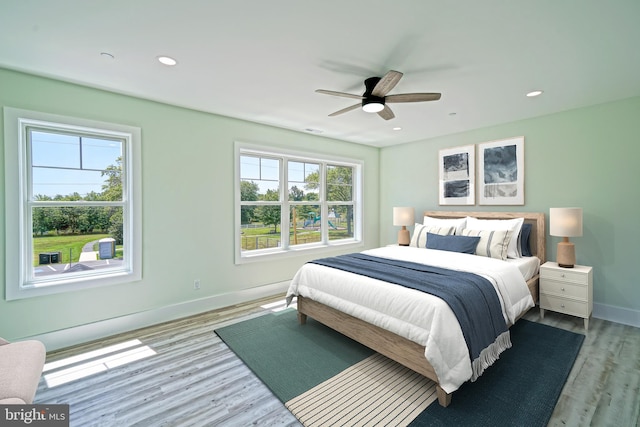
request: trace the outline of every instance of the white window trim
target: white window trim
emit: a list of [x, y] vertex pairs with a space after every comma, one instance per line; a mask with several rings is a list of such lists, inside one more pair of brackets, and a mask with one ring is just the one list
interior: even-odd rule
[[[234, 153], [234, 230], [235, 264], [270, 261], [295, 256], [333, 252], [337, 249], [346, 249], [353, 250], [364, 247], [363, 238], [363, 223], [364, 219], [363, 210], [364, 203], [363, 188], [364, 160], [348, 158], [307, 151], [304, 152], [272, 146], [268, 146], [236, 141]], [[331, 203], [326, 201], [322, 202], [323, 237], [321, 242], [293, 246], [283, 245], [283, 247], [258, 250], [243, 254], [241, 248], [241, 243], [237, 233], [241, 228], [240, 209], [241, 205], [240, 194], [240, 175], [239, 158], [246, 151], [250, 154], [274, 157], [293, 157], [297, 160], [312, 162], [326, 162], [338, 165], [352, 166], [356, 168], [353, 185], [353, 195], [356, 218], [353, 238], [334, 241], [329, 241], [327, 237], [327, 217], [326, 206]], [[285, 168], [281, 167], [280, 174], [280, 182], [288, 182]], [[281, 229], [289, 228], [288, 215], [284, 215]], [[286, 185], [281, 187], [281, 201], [286, 195]], [[309, 202], [315, 204], [319, 202]]]
[[[4, 107], [5, 185], [5, 300], [13, 300], [80, 290], [101, 286], [128, 283], [142, 280], [142, 239], [141, 226], [142, 222], [141, 201], [141, 128], [26, 110]], [[37, 286], [27, 283], [28, 270], [32, 265], [32, 253], [26, 253], [29, 246], [24, 239], [31, 238], [30, 222], [24, 208], [27, 195], [26, 182], [29, 175], [26, 169], [24, 145], [24, 126], [28, 124], [51, 124], [81, 131], [106, 131], [119, 134], [126, 139], [124, 161], [125, 170], [130, 178], [126, 180], [129, 208], [127, 222], [131, 226], [123, 232], [128, 236], [130, 246], [123, 269], [94, 275], [39, 282]]]

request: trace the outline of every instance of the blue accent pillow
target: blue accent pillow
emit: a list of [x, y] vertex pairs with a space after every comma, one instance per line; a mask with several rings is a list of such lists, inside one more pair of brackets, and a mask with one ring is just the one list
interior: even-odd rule
[[529, 257], [533, 256], [530, 249], [530, 244], [529, 240], [532, 228], [531, 224], [524, 223], [522, 226], [521, 231], [520, 239], [521, 243], [521, 252], [522, 256]]
[[427, 233], [426, 249], [434, 249], [471, 254], [475, 254], [476, 248], [481, 237], [473, 236], [467, 236], [451, 235], [445, 236], [429, 233]]

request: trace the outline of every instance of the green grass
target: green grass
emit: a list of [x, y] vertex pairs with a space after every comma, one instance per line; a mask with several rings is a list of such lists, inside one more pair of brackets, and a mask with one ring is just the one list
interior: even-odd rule
[[[62, 256], [61, 263], [78, 262], [83, 247], [86, 243], [108, 237], [108, 234], [90, 234], [88, 235], [67, 235], [35, 237], [33, 239], [34, 250], [33, 259], [33, 265], [36, 266], [39, 264], [39, 254], [47, 252], [61, 252]], [[71, 251], [71, 261], [70, 258], [70, 249]]]

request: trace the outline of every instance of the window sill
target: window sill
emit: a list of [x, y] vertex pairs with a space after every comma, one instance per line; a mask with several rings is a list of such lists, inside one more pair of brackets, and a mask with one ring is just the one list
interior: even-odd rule
[[264, 262], [290, 258], [304, 255], [325, 254], [339, 250], [351, 249], [356, 250], [364, 247], [364, 243], [361, 241], [351, 240], [339, 243], [334, 243], [330, 245], [312, 245], [278, 250], [262, 251], [259, 253], [237, 254], [235, 262], [236, 265], [253, 263], [258, 262]]
[[28, 298], [90, 289], [103, 286], [133, 283], [141, 280], [141, 274], [132, 273], [132, 272], [121, 271], [108, 274], [99, 275], [94, 278], [80, 277], [75, 280], [40, 282], [33, 284], [25, 284], [16, 289], [7, 287], [6, 292], [6, 300], [16, 300]]

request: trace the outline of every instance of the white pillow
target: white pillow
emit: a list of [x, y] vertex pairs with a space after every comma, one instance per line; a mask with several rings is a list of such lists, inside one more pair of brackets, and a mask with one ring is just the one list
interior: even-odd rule
[[517, 218], [506, 220], [487, 220], [470, 217], [466, 217], [466, 224], [465, 228], [472, 230], [511, 230], [512, 232], [508, 248], [507, 256], [510, 258], [521, 258], [521, 251], [518, 244], [518, 238], [525, 218]]
[[462, 231], [464, 236], [479, 236], [480, 239], [476, 247], [475, 255], [477, 255], [506, 260], [507, 259], [508, 247], [511, 239], [512, 231], [510, 230], [476, 230], [466, 229]]
[[437, 218], [426, 216], [424, 216], [423, 225], [427, 226], [431, 226], [448, 227], [446, 226], [454, 227], [454, 234], [460, 235], [465, 227], [466, 222], [468, 218], [463, 218], [447, 219]]
[[427, 233], [437, 234], [442, 235], [448, 235], [453, 234], [454, 227], [450, 226], [445, 227], [433, 226], [427, 226], [417, 223], [414, 225], [414, 230], [410, 244], [413, 247], [426, 248], [427, 237]]

